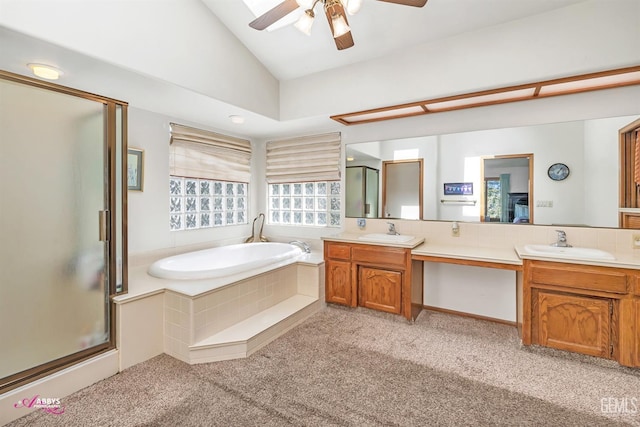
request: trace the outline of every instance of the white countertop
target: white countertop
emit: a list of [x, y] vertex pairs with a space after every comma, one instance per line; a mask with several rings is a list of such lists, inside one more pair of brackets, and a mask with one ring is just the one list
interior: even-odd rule
[[368, 233], [345, 232], [337, 235], [323, 237], [323, 240], [330, 241], [407, 248], [412, 249], [412, 255], [417, 255], [464, 260], [515, 265], [522, 265], [524, 259], [576, 264], [633, 269], [640, 269], [640, 250], [636, 253], [613, 253], [615, 260], [576, 258], [565, 258], [529, 253], [524, 249], [524, 245], [520, 246], [501, 248], [470, 246], [462, 246], [425, 242], [425, 238], [417, 236], [408, 242], [398, 243], [366, 241], [358, 238]]
[[610, 252], [615, 258], [614, 260], [577, 258], [573, 259], [567, 258], [562, 258], [551, 256], [545, 256], [538, 254], [533, 254], [526, 251], [525, 246], [516, 246], [515, 251], [521, 259], [527, 259], [544, 261], [576, 264], [609, 267], [635, 269], [640, 269], [640, 252], [628, 254], [629, 253], [620, 253]]
[[425, 243], [412, 250], [412, 255], [419, 255], [477, 261], [518, 265], [522, 265], [522, 261], [516, 252], [513, 248], [495, 248], [471, 246], [459, 246]]
[[417, 236], [406, 242], [388, 242], [365, 240], [361, 240], [360, 237], [371, 233], [350, 233], [346, 232], [330, 236], [323, 237], [322, 240], [329, 241], [343, 242], [352, 243], [372, 245], [383, 246], [406, 248], [414, 248], [424, 242], [426, 238]]

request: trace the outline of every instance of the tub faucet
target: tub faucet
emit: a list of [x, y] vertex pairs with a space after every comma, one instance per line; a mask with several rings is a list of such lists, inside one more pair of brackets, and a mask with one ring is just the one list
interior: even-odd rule
[[556, 242], [551, 244], [551, 246], [560, 247], [571, 247], [571, 246], [567, 241], [566, 233], [562, 230], [556, 230], [557, 234], [557, 240]]
[[261, 213], [253, 220], [252, 227], [252, 233], [250, 237], [245, 240], [245, 243], [249, 243], [254, 242], [256, 241], [255, 230], [255, 224], [257, 220], [261, 218], [262, 220], [261, 226], [258, 235], [257, 240], [260, 242], [268, 242], [269, 240], [262, 234], [265, 220], [265, 217], [263, 213]]
[[263, 235], [263, 230], [265, 222], [265, 217], [264, 213], [260, 213], [258, 217], [262, 217], [262, 221], [258, 236], [260, 242], [267, 242], [269, 241], [268, 238]]
[[391, 222], [387, 222], [388, 226], [388, 233], [386, 234], [393, 235], [400, 235], [400, 233], [396, 230], [395, 225], [395, 224]]
[[311, 250], [310, 245], [305, 242], [298, 240], [293, 241], [289, 242], [289, 244], [298, 246], [302, 248], [303, 249], [305, 253], [311, 253]]

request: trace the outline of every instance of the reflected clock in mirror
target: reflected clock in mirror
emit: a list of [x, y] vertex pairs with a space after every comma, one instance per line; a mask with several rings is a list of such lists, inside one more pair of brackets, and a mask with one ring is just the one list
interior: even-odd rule
[[549, 167], [547, 173], [550, 178], [555, 181], [561, 181], [565, 179], [569, 176], [570, 171], [567, 165], [563, 163], [555, 163]]

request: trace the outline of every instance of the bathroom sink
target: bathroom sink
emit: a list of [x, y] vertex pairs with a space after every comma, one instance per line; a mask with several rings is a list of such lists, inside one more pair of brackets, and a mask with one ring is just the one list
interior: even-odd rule
[[598, 249], [579, 247], [558, 247], [547, 245], [525, 245], [524, 250], [533, 255], [537, 255], [556, 258], [587, 259], [614, 260], [615, 258], [612, 254]]
[[363, 235], [358, 238], [360, 240], [375, 242], [388, 243], [404, 243], [414, 239], [414, 236], [406, 235], [394, 235], [379, 233], [369, 234]]

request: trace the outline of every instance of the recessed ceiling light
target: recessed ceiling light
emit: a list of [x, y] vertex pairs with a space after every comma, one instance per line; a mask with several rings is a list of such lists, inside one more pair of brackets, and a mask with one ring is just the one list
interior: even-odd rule
[[241, 116], [237, 115], [230, 115], [229, 117], [232, 123], [238, 124], [242, 124], [245, 122], [245, 118]]
[[57, 80], [63, 73], [62, 71], [52, 66], [46, 65], [44, 64], [30, 63], [26, 65], [32, 70], [32, 71], [35, 76], [46, 79], [51, 80]]

